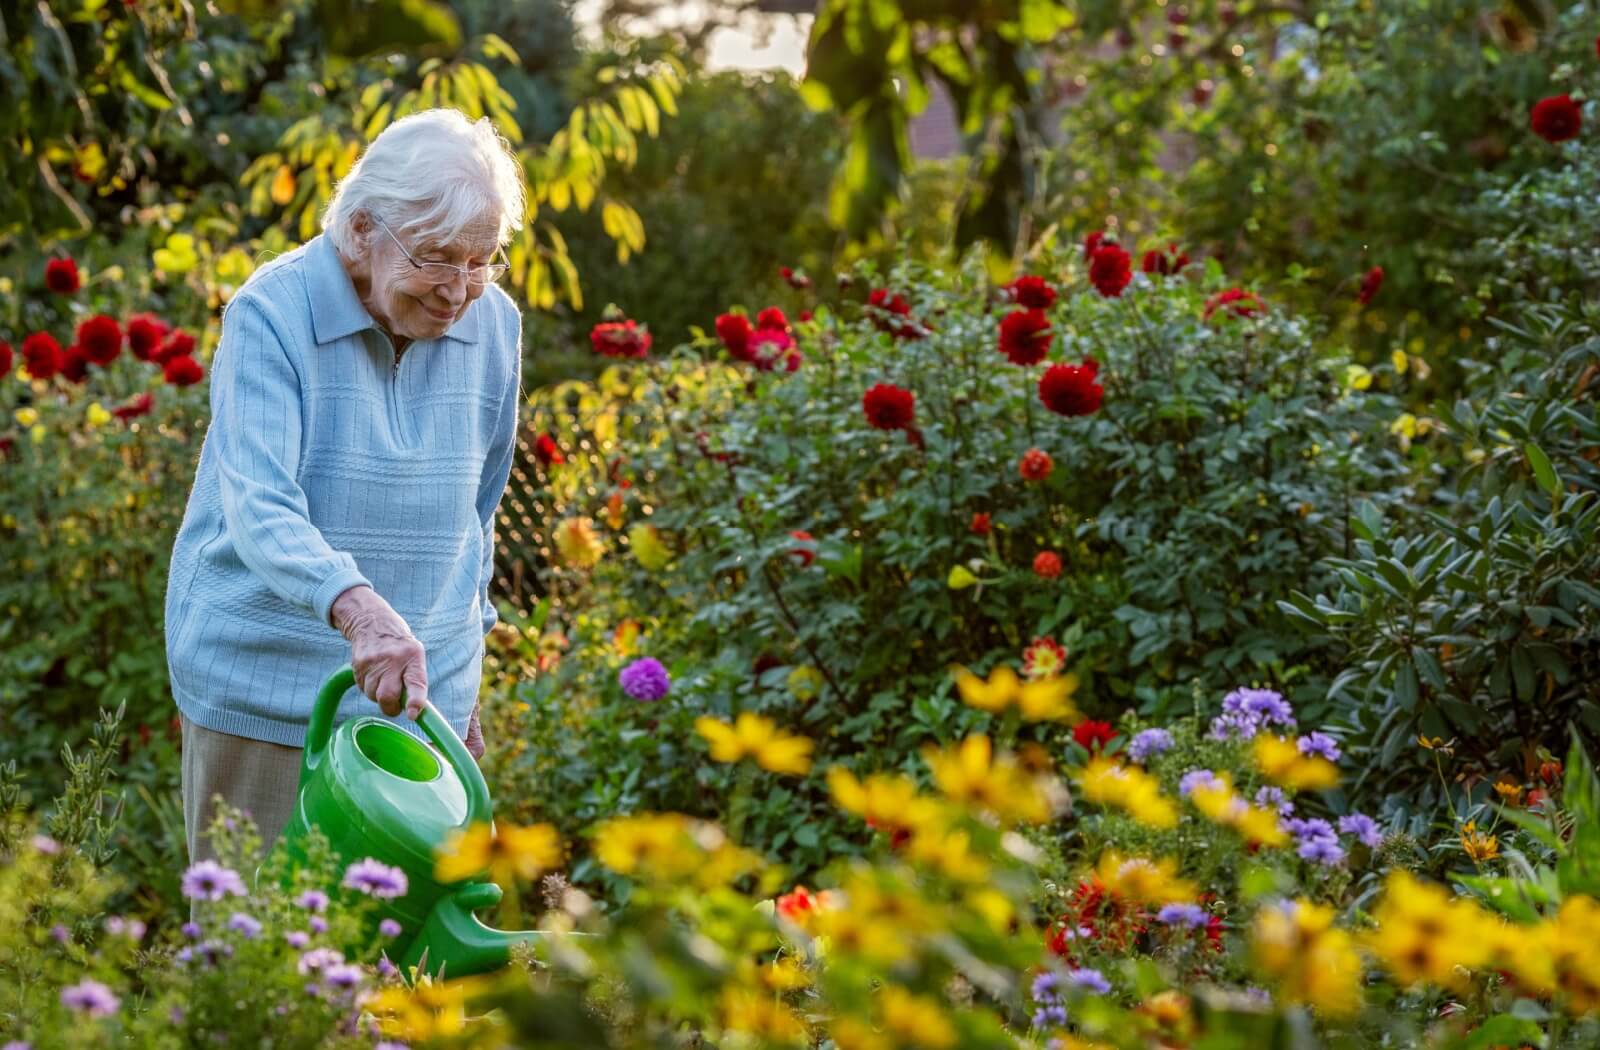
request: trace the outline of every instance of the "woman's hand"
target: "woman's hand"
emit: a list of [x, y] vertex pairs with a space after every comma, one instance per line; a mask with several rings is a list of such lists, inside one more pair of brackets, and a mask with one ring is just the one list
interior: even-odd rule
[[344, 590], [329, 609], [331, 622], [352, 645], [352, 665], [358, 687], [390, 717], [398, 716], [403, 704], [407, 715], [416, 721], [428, 699], [425, 649], [396, 611], [373, 588], [363, 585]]

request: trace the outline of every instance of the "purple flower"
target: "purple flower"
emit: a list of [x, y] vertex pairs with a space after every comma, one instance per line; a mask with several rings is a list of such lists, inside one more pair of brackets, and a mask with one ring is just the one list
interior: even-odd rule
[[194, 950], [207, 966], [215, 966], [223, 959], [231, 957], [233, 953], [233, 946], [217, 940], [207, 940], [195, 946]]
[[406, 1044], [390, 1041], [381, 1041], [374, 1044], [372, 1050], [409, 1050]]
[[64, 945], [70, 943], [71, 939], [71, 932], [64, 924], [55, 924], [50, 931], [50, 936], [59, 943]]
[[1046, 1003], [1058, 1001], [1060, 977], [1055, 973], [1047, 971], [1036, 976], [1031, 985], [1031, 998], [1037, 1002]]
[[202, 931], [198, 923], [191, 921], [187, 921], [180, 926], [180, 931], [185, 938], [192, 940], [198, 939], [201, 935]]
[[30, 840], [33, 848], [38, 852], [45, 855], [55, 855], [59, 853], [61, 848], [59, 843], [50, 836], [42, 834], [36, 834]]
[[141, 941], [146, 931], [146, 923], [136, 919], [126, 919], [120, 916], [112, 916], [105, 919], [104, 927], [107, 933], [112, 936], [124, 936], [135, 942]]
[[329, 896], [323, 891], [316, 889], [312, 889], [304, 892], [297, 897], [295, 902], [297, 906], [304, 910], [319, 913], [325, 910], [329, 903]]
[[377, 964], [376, 968], [380, 976], [387, 977], [394, 976], [399, 972], [397, 966], [385, 955], [381, 956]]
[[60, 1002], [68, 1008], [81, 1011], [93, 1018], [109, 1016], [118, 1010], [120, 1001], [107, 986], [95, 980], [86, 978], [77, 984], [63, 989], [60, 994]]
[[359, 966], [344, 963], [327, 966], [323, 971], [323, 979], [329, 986], [341, 990], [349, 990], [358, 986], [362, 980], [362, 972]]
[[1193, 790], [1198, 787], [1214, 787], [1219, 786], [1220, 782], [1214, 772], [1208, 769], [1195, 769], [1184, 774], [1179, 780], [1179, 792], [1181, 797], [1188, 797]]
[[1361, 813], [1351, 813], [1339, 818], [1338, 827], [1340, 832], [1351, 835], [1370, 848], [1377, 848], [1382, 844], [1384, 836], [1373, 818]]
[[308, 934], [302, 931], [289, 931], [285, 936], [286, 943], [292, 948], [299, 950], [306, 948], [310, 942], [310, 938]]
[[622, 669], [618, 675], [621, 686], [630, 697], [640, 701], [656, 701], [666, 696], [672, 687], [670, 677], [662, 664], [654, 658], [645, 657], [635, 661]]
[[398, 937], [402, 931], [402, 927], [400, 923], [392, 918], [384, 918], [379, 925], [379, 933], [386, 938], [391, 938]]
[[1272, 723], [1291, 729], [1296, 725], [1292, 709], [1277, 691], [1266, 689], [1240, 688], [1224, 697], [1222, 713], [1211, 723], [1210, 736], [1219, 740], [1252, 738], [1263, 728]]
[[20, 1040], [14, 1040], [6, 1043], [0, 1050], [32, 1050], [31, 1044]]
[[1275, 786], [1268, 785], [1260, 788], [1253, 799], [1258, 807], [1275, 810], [1280, 816], [1286, 816], [1292, 813], [1294, 809], [1293, 803], [1288, 800], [1283, 790]]
[[1196, 905], [1187, 903], [1175, 903], [1164, 905], [1156, 915], [1157, 921], [1166, 925], [1180, 925], [1196, 928], [1206, 925], [1209, 919], [1208, 913], [1202, 908]]
[[234, 912], [228, 922], [228, 928], [248, 940], [252, 940], [259, 936], [262, 930], [262, 922], [243, 912]]
[[1297, 745], [1301, 754], [1309, 756], [1319, 756], [1331, 762], [1337, 762], [1341, 756], [1341, 751], [1336, 740], [1327, 734], [1320, 731], [1314, 731], [1298, 738]]
[[185, 898], [196, 900], [217, 901], [230, 894], [240, 896], [246, 895], [246, 888], [238, 873], [212, 860], [203, 860], [191, 866], [182, 877], [182, 892]]
[[1332, 825], [1326, 820], [1319, 818], [1311, 818], [1305, 819], [1291, 818], [1283, 822], [1283, 827], [1302, 842], [1313, 841], [1321, 841], [1337, 843], [1337, 836]]
[[1034, 1027], [1043, 1029], [1047, 1027], [1065, 1025], [1067, 1020], [1067, 1013], [1064, 1007], [1059, 1005], [1042, 1006], [1033, 1016], [1032, 1021]]
[[406, 874], [400, 869], [388, 866], [370, 857], [350, 865], [345, 872], [342, 885], [380, 899], [390, 899], [402, 896], [406, 893], [408, 885]]
[[297, 963], [298, 973], [303, 976], [321, 972], [327, 967], [343, 964], [345, 960], [342, 953], [334, 949], [326, 947], [319, 947], [303, 953]]
[[317, 934], [326, 933], [329, 927], [327, 921], [320, 916], [313, 916], [308, 920], [308, 925], [312, 933]]
[[1164, 753], [1172, 747], [1174, 742], [1170, 732], [1162, 728], [1151, 728], [1138, 732], [1129, 742], [1127, 753], [1134, 762], [1145, 763], [1150, 759]]
[[1071, 970], [1068, 975], [1068, 982], [1078, 988], [1099, 994], [1109, 994], [1112, 987], [1106, 978], [1099, 970], [1091, 968], [1080, 968]]
[[1298, 855], [1304, 859], [1326, 866], [1332, 866], [1344, 860], [1346, 851], [1336, 841], [1324, 838], [1310, 838], [1301, 840], [1297, 850]]

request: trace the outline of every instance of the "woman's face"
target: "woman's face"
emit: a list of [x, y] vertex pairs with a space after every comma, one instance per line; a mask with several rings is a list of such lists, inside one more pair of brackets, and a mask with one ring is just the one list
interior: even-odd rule
[[485, 285], [470, 283], [462, 270], [452, 271], [449, 280], [440, 284], [406, 257], [423, 264], [435, 262], [470, 268], [488, 264], [497, 249], [497, 224], [486, 218], [467, 227], [448, 245], [417, 239], [402, 230], [373, 221], [367, 230], [366, 287], [363, 301], [369, 312], [393, 335], [412, 341], [441, 337], [484, 290]]

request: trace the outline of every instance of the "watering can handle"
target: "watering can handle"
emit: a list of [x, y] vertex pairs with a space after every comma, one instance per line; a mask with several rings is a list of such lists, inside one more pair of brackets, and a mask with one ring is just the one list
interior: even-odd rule
[[[486, 783], [478, 766], [442, 715], [431, 703], [426, 703], [418, 721], [424, 733], [443, 754], [463, 785], [467, 796], [467, 811], [463, 826], [492, 822], [492, 807]], [[356, 684], [353, 669], [346, 665], [334, 672], [318, 693], [307, 731], [302, 762], [302, 784], [324, 759], [332, 733], [334, 716], [343, 697]]]

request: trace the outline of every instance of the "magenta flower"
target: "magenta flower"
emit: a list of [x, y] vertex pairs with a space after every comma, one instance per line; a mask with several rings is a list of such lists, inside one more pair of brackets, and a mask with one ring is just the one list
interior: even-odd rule
[[63, 989], [60, 995], [60, 1001], [66, 1007], [86, 1013], [90, 1018], [98, 1018], [108, 1016], [116, 1012], [120, 1004], [119, 1000], [105, 984], [87, 978], [76, 984]]
[[670, 678], [664, 666], [657, 659], [646, 657], [632, 662], [619, 673], [619, 682], [630, 697], [642, 701], [656, 701], [666, 696], [670, 690], [671, 684]]
[[369, 857], [350, 865], [346, 870], [342, 885], [380, 899], [391, 899], [402, 896], [407, 892], [408, 882], [405, 873], [399, 868], [386, 865], [375, 859]]

